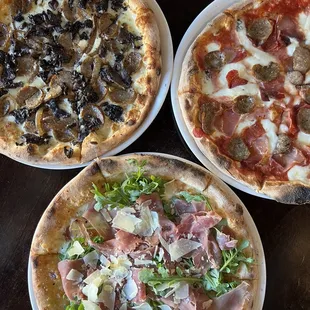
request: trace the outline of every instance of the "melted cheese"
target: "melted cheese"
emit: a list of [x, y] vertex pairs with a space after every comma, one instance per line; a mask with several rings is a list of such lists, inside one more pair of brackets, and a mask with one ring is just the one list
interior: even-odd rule
[[[237, 36], [241, 45], [250, 53], [254, 56], [250, 58], [250, 63], [253, 67], [254, 64], [260, 64], [264, 66], [268, 65], [271, 62], [277, 62], [276, 58], [265, 52], [253, 46], [252, 42], [250, 40], [247, 36], [245, 23], [242, 20], [241, 30], [237, 31]], [[247, 59], [246, 57], [245, 62], [249, 61], [248, 57]]]
[[300, 28], [301, 28], [305, 35], [306, 39], [306, 44], [310, 44], [310, 15], [307, 15], [303, 12], [299, 14], [298, 20]]
[[256, 119], [252, 118], [254, 119], [247, 119], [243, 121], [239, 122], [239, 123], [236, 129], [235, 130], [236, 134], [241, 134], [243, 130], [254, 125], [256, 123]]
[[300, 144], [305, 145], [310, 145], [310, 134], [307, 134], [303, 132], [299, 132], [297, 138], [297, 140]]
[[245, 84], [247, 85], [242, 85], [235, 87], [231, 89], [227, 88], [228, 89], [222, 89], [212, 95], [215, 97], [223, 97], [221, 96], [235, 97], [243, 95], [252, 96], [256, 95], [259, 93], [259, 89], [257, 85], [255, 84]]
[[211, 43], [207, 45], [206, 49], [208, 53], [215, 51], [216, 51], [220, 50], [221, 46], [216, 43]]
[[287, 52], [288, 56], [293, 56], [294, 53], [296, 48], [300, 45], [299, 44], [298, 40], [294, 38], [290, 38], [291, 44], [287, 46]]
[[288, 179], [291, 181], [300, 181], [305, 183], [309, 183], [310, 169], [310, 167], [309, 166], [301, 167], [303, 166], [299, 166], [295, 165], [288, 173]]
[[277, 128], [275, 124], [273, 123], [268, 119], [265, 119], [261, 121], [261, 123], [265, 131], [268, 138], [269, 144], [269, 146], [270, 154], [271, 152], [272, 154], [276, 147], [278, 139], [278, 137], [276, 133], [277, 132]]

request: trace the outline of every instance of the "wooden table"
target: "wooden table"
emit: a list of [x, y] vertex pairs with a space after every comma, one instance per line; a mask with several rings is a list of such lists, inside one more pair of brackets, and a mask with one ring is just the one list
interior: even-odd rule
[[[37, 224], [44, 210], [58, 191], [79, 172], [79, 170], [57, 171], [44, 170], [28, 167], [1, 156], [0, 163], [0, 309], [20, 310], [25, 309], [31, 309], [28, 293], [27, 278], [27, 269], [29, 250], [32, 237]], [[310, 309], [310, 256], [310, 211], [309, 206], [292, 206], [279, 204], [273, 201], [260, 199], [235, 190], [237, 194], [246, 205], [255, 221], [261, 236], [266, 255], [268, 284], [264, 309], [276, 310], [281, 309]], [[139, 140], [127, 149], [124, 153], [143, 151], [161, 152], [180, 156], [198, 163], [194, 155], [188, 150], [178, 132], [173, 117], [169, 95], [157, 119]], [[157, 0], [166, 16], [171, 29], [175, 48], [176, 50], [184, 33], [193, 20], [209, 2], [201, 0], [188, 1], [174, 0]]]

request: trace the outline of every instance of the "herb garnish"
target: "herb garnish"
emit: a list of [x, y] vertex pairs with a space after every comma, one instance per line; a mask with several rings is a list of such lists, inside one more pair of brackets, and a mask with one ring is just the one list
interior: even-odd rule
[[193, 195], [186, 191], [183, 191], [178, 194], [189, 203], [193, 201], [201, 202], [205, 202], [209, 210], [212, 210], [212, 208], [207, 197], [201, 194], [197, 194]]
[[84, 307], [82, 303], [78, 304], [76, 304], [73, 300], [72, 302], [71, 300], [70, 305], [66, 306], [65, 310], [84, 310]]
[[146, 165], [146, 161], [137, 162], [139, 161], [132, 159], [127, 161], [137, 167], [137, 171], [132, 173], [128, 175], [126, 173], [126, 178], [123, 182], [119, 183], [115, 183], [111, 186], [110, 184], [106, 183], [104, 193], [101, 193], [98, 188], [95, 184], [93, 184], [94, 190], [92, 191], [95, 195], [94, 197], [97, 202], [94, 207], [97, 212], [106, 206], [110, 206], [112, 209], [117, 207], [122, 208], [132, 205], [142, 194], [151, 194], [154, 192], [159, 192], [163, 189], [164, 181], [159, 177], [154, 176], [152, 175], [147, 177], [144, 173], [144, 166]]

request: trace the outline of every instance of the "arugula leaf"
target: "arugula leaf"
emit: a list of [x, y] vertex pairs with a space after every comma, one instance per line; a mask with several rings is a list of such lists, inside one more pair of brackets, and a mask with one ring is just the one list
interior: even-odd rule
[[154, 192], [161, 192], [163, 189], [164, 181], [160, 178], [152, 175], [148, 177], [144, 175], [144, 167], [147, 161], [138, 162], [134, 160], [127, 160], [132, 164], [137, 165], [137, 171], [130, 174], [131, 175], [126, 175], [126, 179], [122, 182], [111, 185], [107, 183], [105, 185], [105, 192], [101, 193], [98, 188], [94, 183], [93, 188], [94, 197], [97, 203], [94, 207], [96, 211], [100, 211], [104, 207], [108, 205], [112, 208], [118, 207], [123, 208], [131, 205], [143, 194], [151, 194]]
[[103, 243], [104, 241], [104, 239], [100, 236], [96, 236], [93, 238], [93, 242], [98, 243]]
[[215, 292], [215, 296], [217, 297], [228, 292], [239, 285], [240, 283], [241, 282], [234, 281], [230, 282], [226, 282], [223, 280], [223, 276], [221, 272], [218, 271], [220, 270], [214, 269], [210, 269], [204, 276], [203, 285], [204, 289], [208, 292], [212, 291]]
[[201, 194], [197, 194], [193, 195], [188, 192], [184, 191], [180, 192], [179, 195], [189, 203], [193, 201], [201, 202], [205, 202], [209, 210], [212, 210], [212, 208], [209, 202], [208, 198]]
[[240, 262], [243, 262], [247, 264], [250, 264], [254, 262], [253, 258], [249, 257], [247, 257], [241, 252], [249, 246], [249, 241], [247, 240], [243, 240], [238, 247], [232, 250], [226, 250], [222, 251], [223, 263], [222, 267], [220, 268], [220, 272], [234, 274], [236, 273], [239, 266]]
[[84, 307], [82, 303], [78, 304], [77, 304], [73, 301], [72, 300], [68, 306], [66, 306], [65, 310], [84, 310]]
[[[94, 250], [95, 249], [88, 245], [84, 238], [80, 237], [78, 238], [76, 238], [67, 243], [67, 244], [59, 254], [59, 258], [60, 260], [64, 260], [68, 259], [73, 260], [79, 259], [83, 257]], [[77, 241], [81, 244], [84, 249], [84, 252], [80, 255], [69, 256], [68, 254], [68, 250], [74, 245], [72, 244], [76, 241]]]

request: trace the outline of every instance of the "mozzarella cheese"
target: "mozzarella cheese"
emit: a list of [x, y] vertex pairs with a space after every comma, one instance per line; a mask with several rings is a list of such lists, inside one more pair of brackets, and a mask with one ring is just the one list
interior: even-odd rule
[[208, 53], [215, 51], [216, 51], [220, 50], [221, 46], [216, 43], [211, 43], [207, 45], [206, 49]]
[[288, 172], [288, 179], [291, 181], [299, 181], [307, 183], [309, 183], [310, 169], [309, 165], [304, 167], [296, 165]]
[[298, 40], [294, 38], [290, 38], [291, 44], [287, 46], [287, 52], [288, 56], [293, 56], [294, 53], [296, 48], [300, 45], [299, 44]]
[[219, 90], [219, 91], [213, 94], [214, 97], [223, 97], [221, 96], [235, 97], [243, 95], [252, 96], [257, 95], [258, 92], [259, 94], [259, 89], [257, 85], [255, 84], [247, 84], [245, 85], [241, 85], [230, 89], [228, 88]]
[[306, 37], [306, 44], [310, 44], [310, 15], [308, 15], [303, 12], [299, 14], [298, 20], [300, 28], [302, 29]]
[[273, 123], [268, 119], [265, 119], [261, 121], [261, 123], [265, 131], [269, 141], [269, 146], [270, 154], [271, 152], [272, 154], [276, 147], [278, 139], [277, 133], [277, 128], [275, 124]]
[[246, 28], [244, 21], [241, 21], [241, 30], [237, 31], [237, 36], [241, 45], [249, 52], [250, 52], [255, 59], [251, 59], [251, 65], [256, 64], [260, 64], [264, 66], [268, 65], [271, 62], [277, 62], [276, 58], [265, 52], [253, 46], [253, 45], [249, 38], [247, 37]]
[[303, 132], [299, 132], [297, 137], [297, 141], [303, 145], [310, 145], [310, 134], [307, 134]]
[[239, 123], [236, 129], [235, 130], [236, 134], [241, 134], [243, 130], [254, 125], [256, 123], [256, 119], [252, 118], [253, 119], [247, 119], [239, 122]]

